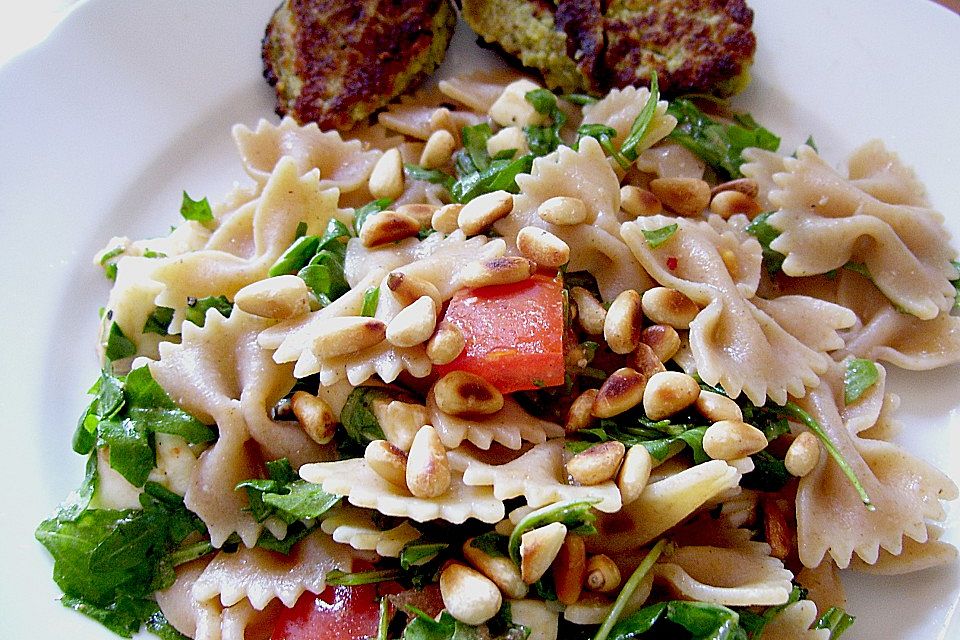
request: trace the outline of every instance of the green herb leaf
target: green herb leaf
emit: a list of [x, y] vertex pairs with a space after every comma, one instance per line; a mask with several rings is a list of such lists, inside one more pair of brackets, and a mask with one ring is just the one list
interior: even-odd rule
[[450, 546], [446, 543], [421, 543], [416, 541], [406, 545], [402, 550], [399, 558], [402, 569], [407, 570], [414, 566], [420, 566], [425, 564], [436, 558], [439, 553]]
[[340, 415], [341, 422], [348, 438], [357, 445], [364, 447], [373, 440], [386, 439], [373, 410], [373, 403], [380, 401], [389, 401], [390, 397], [384, 390], [374, 387], [356, 387], [349, 395]]
[[[643, 615], [643, 609], [636, 613], [618, 625], [618, 621], [624, 609], [636, 590], [659, 558], [667, 544], [666, 539], [660, 539], [651, 549], [625, 583], [609, 611], [606, 618], [594, 636], [594, 640], [606, 640], [608, 636], [612, 636], [615, 640], [625, 640], [636, 637], [651, 627], [654, 622], [660, 617], [662, 610], [657, 612], [655, 616]], [[662, 603], [653, 607], [667, 606]]]
[[123, 386], [125, 401], [125, 415], [129, 420], [143, 424], [149, 431], [177, 435], [183, 437], [188, 443], [195, 444], [213, 441], [217, 436], [217, 432], [178, 406], [152, 377], [148, 366], [144, 366], [131, 371], [124, 380]]
[[831, 607], [817, 620], [813, 626], [814, 629], [826, 629], [830, 631], [829, 640], [838, 640], [841, 636], [855, 621], [855, 617], [848, 614], [842, 609], [838, 607]]
[[853, 404], [871, 387], [878, 382], [880, 376], [878, 368], [873, 361], [859, 358], [852, 358], [847, 361], [844, 376], [844, 401], [845, 405]]
[[673, 224], [653, 230], [641, 230], [647, 242], [651, 248], [658, 248], [668, 241], [678, 231], [678, 224]]
[[774, 275], [781, 271], [786, 256], [770, 248], [770, 244], [780, 235], [780, 231], [766, 221], [776, 212], [764, 212], [753, 219], [744, 229], [747, 233], [756, 237], [762, 248], [763, 263], [769, 274]]
[[508, 557], [508, 547], [509, 539], [507, 536], [491, 531], [475, 537], [471, 542], [470, 546], [479, 549], [488, 556], [495, 557]]
[[402, 576], [402, 572], [398, 569], [387, 569], [385, 570], [375, 570], [360, 572], [348, 573], [338, 570], [332, 570], [326, 574], [325, 579], [327, 585], [346, 586], [355, 586], [367, 584], [372, 584], [394, 580]]
[[579, 106], [583, 106], [589, 104], [595, 104], [600, 98], [587, 94], [575, 93], [563, 94], [560, 97], [570, 103]]
[[403, 165], [410, 178], [444, 186], [449, 191], [450, 191], [456, 179], [451, 175], [437, 169], [428, 169], [416, 164], [408, 163]]
[[186, 191], [183, 191], [180, 213], [185, 220], [198, 222], [202, 224], [207, 225], [215, 221], [208, 199], [205, 197], [201, 200], [195, 201], [188, 195]]
[[146, 426], [141, 423], [126, 419], [122, 420], [103, 420], [98, 425], [98, 446], [109, 448], [109, 466], [119, 473], [133, 486], [143, 486], [155, 464], [155, 454]]
[[364, 294], [360, 315], [364, 317], [371, 317], [375, 316], [379, 301], [380, 290], [379, 286], [369, 288]]
[[323, 491], [320, 485], [308, 483], [300, 479], [286, 458], [266, 463], [269, 479], [254, 479], [243, 481], [237, 484], [235, 489], [246, 489], [251, 514], [258, 522], [262, 522], [273, 515], [290, 525], [298, 521], [318, 518], [339, 502], [339, 497]]
[[631, 128], [621, 147], [620, 152], [632, 163], [638, 156], [637, 148], [649, 128], [655, 114], [657, 105], [659, 101], [659, 89], [657, 73], [654, 71], [651, 78], [649, 89], [650, 93], [649, 98], [632, 124]]
[[100, 258], [99, 263], [104, 269], [106, 278], [111, 281], [115, 281], [117, 274], [117, 260], [112, 260], [124, 254], [124, 248], [121, 245], [103, 253]]
[[106, 606], [98, 606], [81, 598], [65, 596], [61, 599], [61, 604], [96, 621], [114, 633], [124, 638], [132, 638], [155, 613], [159, 613], [159, 607], [155, 601], [147, 598], [138, 598], [122, 597]]
[[320, 237], [312, 235], [306, 235], [296, 239], [269, 269], [268, 276], [272, 277], [295, 273], [307, 265], [318, 250], [320, 243]]
[[543, 156], [557, 149], [563, 142], [560, 132], [567, 119], [563, 111], [559, 109], [557, 97], [547, 89], [539, 88], [526, 93], [525, 98], [534, 108], [538, 113], [548, 117], [551, 123], [543, 125], [532, 125], [524, 127], [531, 153], [535, 156]]
[[384, 210], [392, 204], [392, 199], [386, 198], [382, 198], [373, 201], [355, 210], [354, 215], [354, 234], [359, 235], [360, 230], [368, 217]]
[[203, 327], [205, 323], [206, 314], [209, 309], [214, 309], [225, 318], [229, 318], [234, 307], [225, 296], [210, 296], [202, 298], [188, 298], [185, 313], [185, 320], [191, 322], [199, 327]]
[[527, 532], [555, 522], [559, 522], [565, 525], [568, 530], [583, 535], [590, 535], [597, 532], [593, 524], [597, 516], [592, 511], [593, 506], [599, 500], [569, 500], [548, 505], [535, 510], [528, 514], [519, 521], [508, 539], [508, 550], [510, 558], [519, 566], [520, 562], [520, 547], [522, 535]]
[[754, 470], [742, 477], [741, 486], [754, 490], [770, 492], [780, 491], [793, 478], [786, 468], [783, 460], [776, 457], [765, 450], [750, 456], [754, 464]]
[[953, 311], [957, 311], [960, 310], [960, 261], [956, 260], [951, 260], [951, 264], [955, 269], [957, 273], [957, 278], [953, 279], [950, 281], [953, 285], [955, 290], [955, 302], [953, 307]]
[[137, 347], [123, 332], [116, 322], [111, 321], [104, 344], [104, 356], [109, 361], [119, 360], [134, 356], [137, 351]]
[[163, 336], [169, 335], [169, 326], [173, 319], [174, 313], [174, 309], [161, 306], [157, 306], [148, 318], [143, 328], [143, 333], [154, 333]]

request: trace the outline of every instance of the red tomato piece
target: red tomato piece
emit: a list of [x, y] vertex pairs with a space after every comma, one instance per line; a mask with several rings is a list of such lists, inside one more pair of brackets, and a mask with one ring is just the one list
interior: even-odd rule
[[380, 611], [379, 596], [401, 592], [400, 584], [388, 583], [349, 586], [329, 586], [320, 596], [306, 591], [292, 608], [284, 610], [279, 616], [270, 640], [360, 640], [377, 636]]
[[563, 284], [556, 278], [536, 275], [527, 280], [507, 285], [496, 285], [458, 292], [449, 303], [444, 319], [459, 328], [465, 337], [466, 345], [462, 353], [451, 364], [435, 367], [440, 376], [457, 369], [481, 376], [504, 393], [563, 384], [565, 371], [563, 337], [564, 333]]

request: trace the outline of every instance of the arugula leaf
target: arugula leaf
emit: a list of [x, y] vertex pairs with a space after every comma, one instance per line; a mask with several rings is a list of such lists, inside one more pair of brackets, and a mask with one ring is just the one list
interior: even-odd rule
[[169, 335], [169, 326], [173, 319], [174, 313], [174, 309], [161, 306], [157, 306], [145, 322], [143, 329], [143, 333], [155, 333], [162, 336]]
[[338, 570], [333, 570], [328, 572], [325, 577], [326, 585], [345, 586], [355, 586], [367, 584], [372, 584], [394, 580], [401, 577], [401, 569], [383, 569], [349, 573]]
[[531, 512], [519, 521], [508, 539], [508, 554], [518, 567], [520, 563], [520, 547], [523, 534], [534, 529], [542, 527], [555, 522], [559, 522], [565, 525], [569, 531], [582, 535], [590, 535], [597, 532], [593, 524], [597, 517], [592, 511], [592, 507], [598, 500], [568, 500], [547, 505]]
[[120, 597], [116, 601], [104, 606], [99, 606], [81, 598], [65, 596], [60, 600], [63, 606], [83, 614], [99, 623], [114, 633], [124, 638], [132, 638], [141, 628], [145, 623], [153, 618], [154, 614], [159, 613], [159, 606], [154, 600], [143, 598]]
[[257, 541], [256, 546], [285, 555], [290, 553], [294, 545], [316, 531], [316, 526], [307, 526], [300, 522], [296, 522], [289, 526], [287, 530], [286, 535], [282, 540], [278, 540], [274, 535], [267, 530], [262, 532]]
[[324, 234], [319, 240], [316, 253], [297, 274], [310, 288], [322, 306], [326, 306], [351, 289], [344, 273], [344, 266], [347, 243], [351, 237], [350, 230], [340, 221], [334, 219], [329, 222]]
[[492, 531], [491, 531], [475, 537], [471, 542], [470, 546], [481, 550], [482, 552], [491, 557], [508, 557], [508, 547], [509, 537]]
[[763, 212], [752, 220], [744, 229], [747, 233], [756, 237], [761, 246], [763, 263], [768, 273], [774, 275], [781, 271], [786, 256], [770, 248], [770, 244], [782, 233], [766, 221], [776, 212]]
[[838, 607], [830, 607], [815, 623], [813, 628], [818, 629], [826, 629], [830, 631], [829, 640], [838, 640], [841, 636], [855, 621], [855, 617], [848, 614], [842, 609]]
[[426, 564], [438, 556], [438, 554], [449, 547], [449, 543], [434, 543], [414, 541], [406, 545], [401, 551], [399, 559], [400, 563], [402, 569], [407, 570], [414, 566], [420, 566]]
[[379, 301], [380, 291], [379, 286], [368, 288], [364, 295], [360, 315], [364, 317], [373, 317], [376, 313]]
[[137, 347], [123, 332], [119, 326], [115, 321], [111, 321], [107, 334], [106, 339], [103, 344], [105, 358], [110, 361], [120, 360], [135, 355], [137, 351]]
[[155, 454], [146, 425], [130, 420], [102, 420], [98, 426], [98, 447], [109, 447], [109, 466], [119, 473], [133, 486], [143, 486], [155, 464]]
[[687, 630], [689, 640], [745, 640], [746, 636], [739, 624], [739, 616], [737, 612], [724, 606], [710, 603], [674, 600], [644, 607], [615, 625], [612, 629], [609, 636], [611, 640], [625, 640], [645, 637], [648, 631], [653, 638], [661, 628], [668, 634], [671, 628], [668, 622]]
[[516, 185], [516, 176], [522, 173], [529, 173], [532, 167], [533, 156], [528, 154], [514, 160], [504, 159], [495, 159], [483, 170], [465, 174], [454, 183], [451, 189], [451, 195], [458, 203], [465, 203], [480, 195], [499, 190], [503, 190], [516, 194], [520, 188]]
[[315, 519], [322, 515], [339, 502], [340, 497], [324, 492], [320, 486], [301, 480], [285, 457], [266, 463], [269, 479], [255, 479], [243, 481], [237, 484], [235, 489], [246, 488], [251, 515], [260, 523], [272, 516], [278, 517], [289, 525], [298, 521]]
[[539, 114], [546, 116], [550, 120], [550, 124], [540, 125], [531, 125], [524, 127], [531, 153], [535, 156], [543, 156], [555, 150], [563, 143], [560, 132], [567, 119], [566, 114], [559, 108], [556, 96], [547, 89], [539, 88], [526, 93], [525, 98]]
[[340, 420], [349, 439], [354, 443], [363, 447], [374, 440], [386, 439], [372, 408], [374, 402], [388, 400], [390, 398], [387, 392], [382, 389], [374, 387], [356, 387], [349, 395], [340, 414]]
[[678, 229], [678, 224], [672, 224], [653, 230], [641, 230], [648, 244], [652, 248], [658, 248], [670, 239], [675, 234]]
[[305, 235], [296, 239], [273, 264], [268, 271], [268, 277], [272, 277], [295, 273], [307, 265], [318, 250], [320, 243], [320, 237], [313, 235]]
[[792, 478], [786, 468], [783, 460], [776, 457], [768, 451], [764, 450], [750, 456], [754, 464], [754, 470], [742, 477], [741, 486], [755, 490], [771, 492], [776, 492], [783, 488]]
[[570, 103], [579, 106], [583, 106], [589, 104], [593, 104], [599, 101], [599, 98], [588, 94], [574, 93], [560, 95], [562, 96], [559, 97]]
[[179, 407], [153, 378], [148, 367], [144, 366], [133, 370], [125, 377], [123, 385], [126, 415], [128, 419], [146, 424], [150, 431], [181, 436], [188, 442], [192, 444], [209, 442], [215, 439], [217, 435], [216, 431]]
[[91, 453], [88, 457], [84, 478], [79, 488], [70, 494], [66, 500], [59, 506], [55, 518], [61, 521], [70, 522], [74, 521], [88, 508], [96, 489], [98, 478], [98, 464], [96, 454]]
[[647, 131], [654, 117], [659, 98], [658, 74], [654, 71], [651, 78], [649, 89], [650, 93], [649, 98], [632, 124], [631, 128], [621, 147], [620, 153], [631, 162], [637, 159], [638, 155], [637, 148]]
[[99, 263], [104, 269], [106, 278], [111, 281], [115, 281], [117, 274], [117, 261], [112, 260], [124, 254], [124, 249], [121, 245], [101, 254]]
[[205, 324], [206, 313], [210, 309], [214, 309], [225, 318], [229, 318], [233, 308], [232, 303], [224, 296], [208, 296], [210, 297], [198, 298], [190, 297], [187, 301], [187, 306], [185, 310], [185, 320], [194, 324], [202, 328]]
[[847, 361], [844, 376], [844, 404], [849, 405], [855, 402], [871, 387], [879, 381], [879, 371], [873, 361], [859, 358], [852, 358]]
[[[630, 621], [636, 616], [641, 617], [638, 626], [642, 629], [646, 619], [642, 615], [643, 609], [621, 623], [617, 623], [624, 609], [643, 580], [659, 558], [667, 544], [666, 539], [660, 539], [650, 550], [622, 587], [620, 592], [607, 614], [606, 618], [594, 636], [594, 640], [606, 640], [611, 633], [619, 640], [623, 640], [638, 636], [630, 630]], [[660, 614], [658, 612], [653, 622]]]
[[688, 99], [678, 98], [670, 103], [667, 112], [677, 118], [678, 124], [668, 137], [687, 148], [713, 168], [723, 177], [734, 178], [742, 177], [739, 167], [743, 164], [742, 151], [749, 147], [756, 147], [770, 151], [775, 151], [779, 148], [780, 138], [761, 126], [747, 114], [734, 115], [735, 124], [726, 124], [716, 121], [705, 114]]
[[360, 230], [368, 217], [384, 210], [392, 204], [392, 200], [388, 198], [382, 198], [373, 201], [359, 208], [354, 211], [354, 234], [359, 235]]
[[404, 167], [410, 178], [444, 186], [450, 192], [456, 179], [451, 175], [437, 169], [428, 169], [417, 164], [407, 163]]
[[577, 131], [577, 138], [573, 148], [578, 149], [581, 140], [586, 137], [591, 137], [596, 139], [607, 154], [611, 156], [623, 169], [629, 168], [631, 161], [619, 150], [614, 147], [612, 140], [617, 134], [616, 130], [606, 125], [600, 124], [584, 124], [579, 127]]
[[207, 225], [215, 221], [208, 199], [205, 197], [201, 200], [196, 201], [191, 198], [186, 191], [183, 191], [180, 213], [185, 220], [198, 222], [202, 224]]
[[662, 461], [689, 445], [694, 457], [694, 462], [698, 464], [710, 460], [703, 450], [702, 440], [705, 432], [709, 425], [699, 425], [683, 422], [674, 422], [670, 420], [652, 421], [641, 413], [631, 412], [612, 419], [602, 419], [598, 427], [578, 430], [577, 435], [581, 440], [568, 440], [566, 446], [568, 450], [578, 453], [588, 448], [597, 442], [616, 440], [628, 447], [640, 444], [645, 447], [653, 458]]

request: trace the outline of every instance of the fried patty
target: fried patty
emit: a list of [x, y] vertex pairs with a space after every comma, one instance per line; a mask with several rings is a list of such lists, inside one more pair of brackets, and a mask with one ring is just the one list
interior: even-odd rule
[[276, 90], [278, 115], [291, 115], [301, 124], [316, 122], [323, 128], [347, 128], [364, 119], [431, 73], [442, 61], [454, 29], [456, 16], [447, 0], [286, 0], [276, 10], [267, 26], [262, 45], [265, 78]]
[[667, 97], [689, 93], [710, 93], [722, 96], [732, 95], [746, 87], [756, 45], [752, 29], [753, 13], [743, 0], [559, 0], [555, 5], [545, 0], [463, 0], [463, 15], [468, 24], [487, 42], [494, 44], [526, 66], [540, 71], [548, 86], [569, 92], [578, 91], [605, 92], [612, 88], [648, 84], [655, 70], [661, 90]]

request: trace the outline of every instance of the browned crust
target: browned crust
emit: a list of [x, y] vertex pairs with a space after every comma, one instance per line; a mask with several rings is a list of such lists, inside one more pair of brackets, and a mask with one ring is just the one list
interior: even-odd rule
[[567, 35], [567, 55], [575, 61], [578, 67], [590, 83], [590, 91], [603, 92], [606, 84], [603, 79], [602, 67], [605, 45], [603, 11], [600, 0], [558, 0], [554, 17], [556, 28]]

